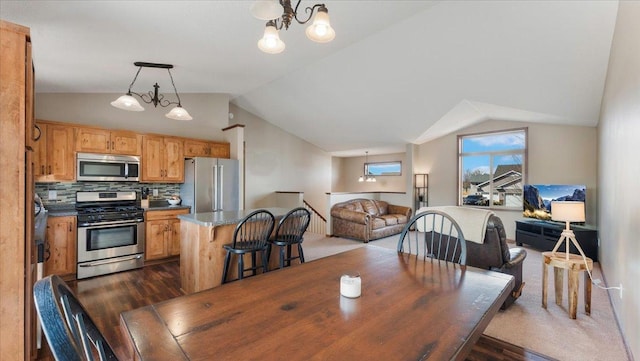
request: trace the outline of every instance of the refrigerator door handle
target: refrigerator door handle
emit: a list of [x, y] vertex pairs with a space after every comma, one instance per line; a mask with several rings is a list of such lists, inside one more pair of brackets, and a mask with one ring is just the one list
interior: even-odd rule
[[220, 197], [219, 208], [220, 210], [224, 210], [224, 192], [224, 167], [223, 165], [219, 165], [219, 189]]
[[218, 166], [214, 164], [213, 169], [212, 188], [213, 196], [212, 211], [217, 211], [218, 209]]

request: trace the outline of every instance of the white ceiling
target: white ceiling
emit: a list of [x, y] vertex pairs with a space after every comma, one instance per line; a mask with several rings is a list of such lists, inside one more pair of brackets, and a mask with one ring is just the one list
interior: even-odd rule
[[[407, 143], [421, 143], [487, 119], [499, 119], [593, 126], [597, 124], [617, 10], [618, 1], [365, 1], [325, 0], [337, 38], [332, 43], [316, 44], [305, 38], [303, 25], [295, 24], [279, 33], [287, 48], [281, 55], [262, 54], [256, 46], [265, 24], [249, 15], [250, 1], [0, 1], [0, 18], [30, 27], [37, 69], [36, 92], [104, 93], [125, 92], [135, 73], [134, 60], [175, 64], [173, 74], [179, 93], [228, 93], [235, 104], [337, 156], [360, 155], [367, 149], [372, 154], [404, 151]], [[301, 6], [312, 6], [316, 1], [303, 0]]]

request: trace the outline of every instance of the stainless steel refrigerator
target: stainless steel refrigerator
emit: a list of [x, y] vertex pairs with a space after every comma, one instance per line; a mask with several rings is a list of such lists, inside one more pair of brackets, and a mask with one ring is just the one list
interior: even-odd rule
[[216, 211], [232, 211], [240, 209], [239, 194], [240, 196], [240, 176], [239, 161], [234, 159], [223, 159], [215, 158], [198, 157], [185, 160], [185, 177], [184, 182], [180, 187], [180, 196], [182, 200], [182, 204], [191, 206], [191, 213], [209, 212]]

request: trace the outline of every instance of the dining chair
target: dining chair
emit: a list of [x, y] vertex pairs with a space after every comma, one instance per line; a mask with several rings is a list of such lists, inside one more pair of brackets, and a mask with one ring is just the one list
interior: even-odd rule
[[91, 318], [67, 284], [58, 275], [51, 275], [35, 282], [33, 290], [35, 306], [45, 336], [55, 360], [59, 361], [94, 360], [96, 354], [100, 361], [109, 360], [117, 360], [116, 355]]
[[[280, 219], [276, 228], [275, 234], [273, 238], [269, 239], [269, 243], [267, 251], [268, 263], [271, 256], [271, 249], [273, 245], [279, 247], [279, 268], [283, 268], [290, 265], [292, 260], [299, 259], [301, 264], [305, 262], [302, 244], [303, 240], [303, 236], [307, 229], [310, 222], [311, 213], [306, 208], [302, 207], [298, 207], [293, 209]], [[297, 245], [298, 252], [298, 256], [292, 256], [292, 245]]]
[[[256, 254], [260, 253], [263, 272], [268, 272], [266, 252], [268, 248], [268, 240], [274, 228], [275, 220], [273, 214], [266, 210], [259, 209], [250, 213], [239, 222], [236, 227], [233, 234], [232, 243], [223, 245], [226, 252], [222, 277], [222, 284], [226, 283], [232, 254], [238, 255], [238, 279], [243, 279], [245, 271], [252, 271], [252, 275], [256, 275], [258, 267], [256, 260]], [[244, 254], [251, 254], [251, 267], [244, 269]]]
[[427, 257], [465, 265], [467, 255], [465, 238], [457, 222], [449, 215], [443, 212], [434, 210], [428, 210], [417, 214], [407, 223], [400, 236], [397, 247], [398, 252], [415, 254], [424, 258]]

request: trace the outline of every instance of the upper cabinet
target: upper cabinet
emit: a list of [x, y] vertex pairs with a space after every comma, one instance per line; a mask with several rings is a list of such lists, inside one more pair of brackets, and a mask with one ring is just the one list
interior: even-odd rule
[[34, 144], [34, 177], [36, 182], [73, 181], [75, 178], [75, 163], [74, 140], [74, 127], [58, 123], [47, 123], [38, 121], [36, 123], [37, 127], [35, 136], [37, 140]]
[[144, 135], [143, 141], [141, 165], [142, 169], [140, 182], [153, 182], [182, 183], [184, 180], [184, 143], [182, 139], [173, 137], [166, 137], [150, 135]]
[[225, 158], [230, 158], [230, 144], [226, 143], [214, 142], [201, 140], [191, 139], [184, 139], [184, 157], [202, 157]]
[[79, 152], [102, 153], [107, 153], [127, 155], [141, 155], [142, 147], [142, 135], [133, 132], [121, 131], [112, 131], [98, 128], [80, 127], [76, 127], [76, 150]]

